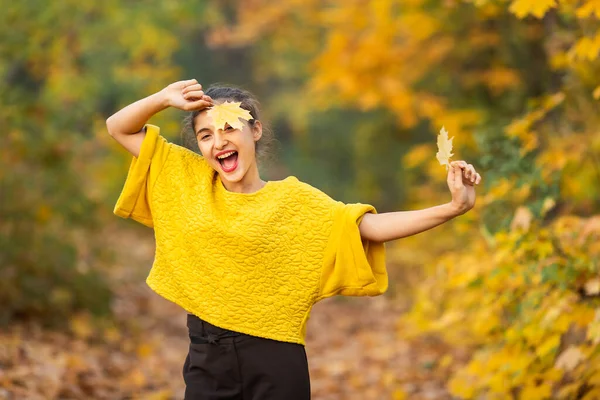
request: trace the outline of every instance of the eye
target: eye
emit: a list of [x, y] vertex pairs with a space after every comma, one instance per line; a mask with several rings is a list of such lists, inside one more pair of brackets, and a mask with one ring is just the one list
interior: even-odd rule
[[228, 125], [226, 128], [226, 130], [234, 129], [234, 128]]
[[203, 140], [211, 135], [205, 135], [200, 139]]

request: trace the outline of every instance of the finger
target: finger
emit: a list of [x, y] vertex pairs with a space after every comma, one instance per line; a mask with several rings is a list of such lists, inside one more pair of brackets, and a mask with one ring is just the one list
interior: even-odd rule
[[201, 84], [193, 84], [187, 86], [182, 89], [181, 93], [184, 94], [191, 91], [195, 91], [203, 89]]
[[462, 170], [460, 164], [460, 162], [456, 161], [455, 161], [451, 163], [450, 171], [448, 179], [450, 184], [453, 188], [458, 178], [459, 179], [462, 180]]
[[197, 80], [196, 79], [193, 79], [189, 80], [184, 80], [177, 82], [177, 87], [182, 90], [186, 87], [191, 85], [198, 84]]
[[465, 161], [461, 160], [456, 160], [458, 161], [454, 161], [453, 164], [462, 171], [466, 168], [467, 165]]
[[448, 169], [448, 174], [447, 179], [449, 183], [451, 183], [453, 182], [455, 178], [454, 179], [455, 170], [453, 165], [451, 164]]
[[466, 177], [472, 181], [475, 177], [475, 173], [476, 175], [474, 168], [469, 164], [466, 171]]
[[187, 103], [183, 106], [186, 111], [201, 110], [208, 107], [212, 106], [213, 104], [204, 100], [198, 100], [196, 101]]
[[455, 167], [456, 168], [455, 175], [454, 184], [456, 188], [462, 188], [463, 186], [463, 179], [460, 167], [460, 164]]
[[198, 91], [191, 91], [187, 93], [183, 94], [183, 98], [188, 99], [193, 99], [195, 100], [200, 99], [204, 96], [204, 92], [200, 90], [196, 90]]

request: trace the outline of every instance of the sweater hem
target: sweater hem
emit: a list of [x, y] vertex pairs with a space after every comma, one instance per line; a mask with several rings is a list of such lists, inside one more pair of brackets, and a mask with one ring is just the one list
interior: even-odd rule
[[167, 300], [179, 306], [188, 312], [195, 315], [209, 323], [218, 327], [261, 338], [291, 343], [300, 344], [306, 347], [305, 338], [292, 337], [275, 335], [268, 337], [246, 329], [241, 329], [237, 327], [225, 326], [210, 317], [207, 316], [200, 310], [195, 309], [179, 299], [168, 292], [161, 291], [158, 287], [153, 285], [152, 280], [146, 278], [146, 284], [156, 293]]

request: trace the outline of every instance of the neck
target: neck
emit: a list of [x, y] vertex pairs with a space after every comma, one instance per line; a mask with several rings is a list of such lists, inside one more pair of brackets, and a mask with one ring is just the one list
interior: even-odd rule
[[231, 182], [221, 177], [221, 181], [226, 189], [231, 192], [242, 193], [253, 193], [259, 190], [267, 183], [260, 178], [256, 164], [253, 164], [251, 168], [247, 172], [241, 180], [236, 182]]

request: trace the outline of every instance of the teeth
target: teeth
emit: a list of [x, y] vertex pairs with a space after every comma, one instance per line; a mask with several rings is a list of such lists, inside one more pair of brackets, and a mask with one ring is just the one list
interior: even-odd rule
[[231, 151], [231, 152], [226, 153], [218, 157], [218, 159], [223, 159], [233, 154], [234, 152], [235, 154], [235, 151]]

